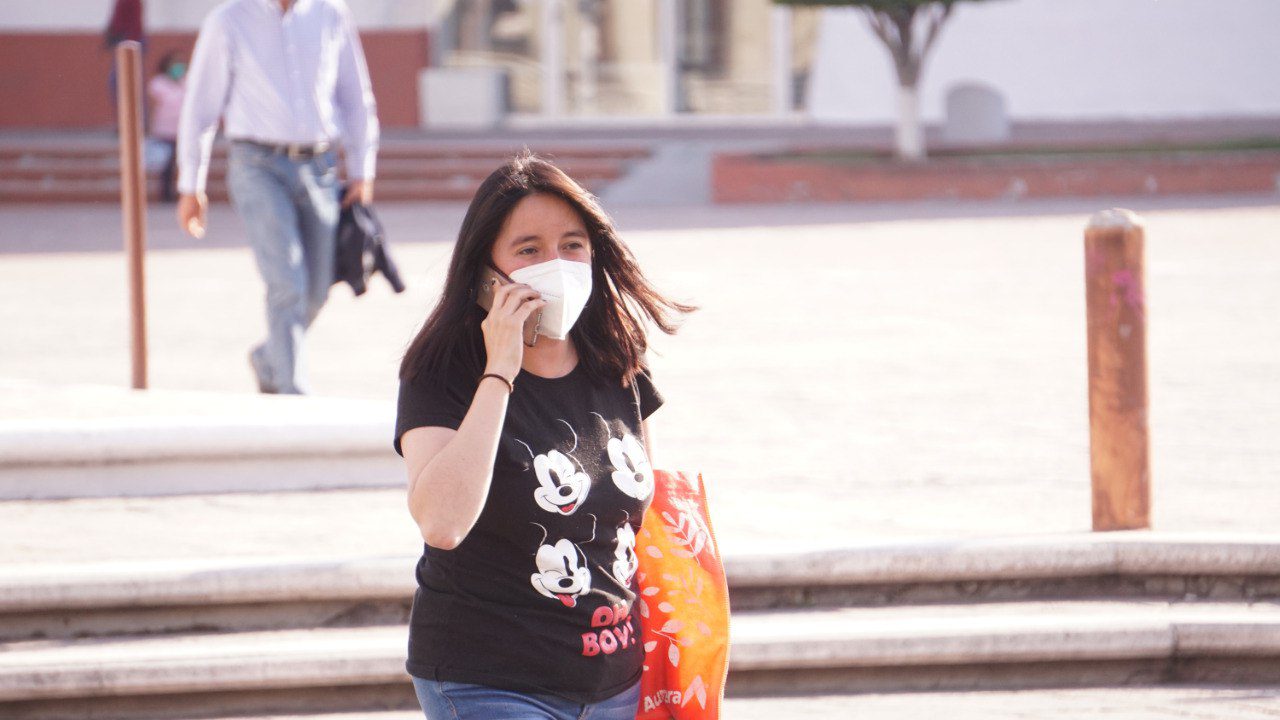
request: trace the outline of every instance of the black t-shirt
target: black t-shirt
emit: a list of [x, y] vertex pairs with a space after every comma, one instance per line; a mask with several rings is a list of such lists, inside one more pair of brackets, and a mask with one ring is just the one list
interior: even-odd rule
[[[639, 680], [644, 654], [639, 635], [639, 617], [631, 611], [637, 595], [635, 537], [653, 492], [653, 475], [643, 445], [641, 422], [664, 402], [646, 370], [629, 387], [593, 381], [580, 364], [565, 377], [550, 379], [522, 372], [516, 378], [502, 431], [489, 494], [476, 524], [457, 548], [448, 551], [426, 545], [416, 571], [418, 583], [411, 614], [407, 671], [424, 679], [472, 683], [526, 692], [552, 693], [579, 703], [595, 703], [623, 691]], [[422, 376], [401, 382], [394, 445], [399, 454], [401, 434], [422, 425], [458, 428], [477, 389], [476, 377], [453, 371], [448, 378]]]

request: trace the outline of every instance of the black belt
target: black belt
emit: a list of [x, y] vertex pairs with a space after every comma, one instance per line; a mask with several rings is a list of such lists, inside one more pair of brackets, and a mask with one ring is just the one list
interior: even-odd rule
[[285, 155], [292, 160], [308, 160], [329, 150], [332, 146], [330, 142], [312, 143], [278, 144], [260, 142], [255, 140], [241, 139], [234, 139], [233, 142], [246, 144], [269, 151], [275, 154]]

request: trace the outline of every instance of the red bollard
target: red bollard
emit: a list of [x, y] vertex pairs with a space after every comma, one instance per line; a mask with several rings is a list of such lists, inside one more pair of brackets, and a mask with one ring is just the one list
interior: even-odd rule
[[142, 94], [141, 45], [133, 41], [125, 41], [116, 46], [118, 127], [120, 142], [121, 196], [124, 241], [128, 272], [131, 333], [132, 388], [144, 390], [147, 386], [147, 356], [145, 302], [145, 270], [144, 265], [146, 221], [146, 177], [142, 162], [143, 129], [142, 124]]
[[1141, 218], [1128, 210], [1112, 209], [1094, 214], [1085, 233], [1090, 432], [1093, 530], [1102, 531], [1150, 528], [1150, 477], [1144, 264], [1144, 231]]

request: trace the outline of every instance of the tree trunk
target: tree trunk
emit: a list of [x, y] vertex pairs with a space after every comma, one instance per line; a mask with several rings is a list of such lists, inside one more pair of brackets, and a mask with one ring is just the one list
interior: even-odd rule
[[899, 85], [898, 106], [899, 115], [895, 133], [896, 155], [901, 160], [915, 162], [925, 160], [925, 148], [923, 128], [920, 121], [918, 102], [918, 91], [916, 86]]

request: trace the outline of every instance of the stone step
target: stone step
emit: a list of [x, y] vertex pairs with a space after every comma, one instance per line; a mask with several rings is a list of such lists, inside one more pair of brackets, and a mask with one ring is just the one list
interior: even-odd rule
[[212, 393], [177, 391], [148, 391], [151, 402], [162, 403], [169, 413], [110, 419], [0, 420], [0, 499], [38, 499], [281, 491], [345, 487], [390, 487], [403, 485], [404, 463], [391, 448], [394, 404], [382, 401], [296, 396], [247, 395], [217, 415], [184, 415], [181, 408], [219, 401]]
[[[118, 151], [114, 145], [102, 144], [85, 147], [0, 147], [0, 202], [32, 203], [115, 202], [119, 200]], [[484, 178], [517, 148], [496, 146], [389, 145], [379, 149], [377, 197], [383, 201], [464, 201], [470, 198]], [[640, 146], [553, 146], [538, 149], [595, 194], [599, 194], [608, 182], [623, 177], [627, 164], [650, 154], [650, 149]], [[208, 193], [212, 202], [226, 202], [224, 145], [217, 147], [211, 160]], [[157, 173], [151, 173], [151, 197], [158, 198]]]
[[[740, 613], [733, 620], [730, 676], [745, 687], [771, 677], [837, 671], [876, 670], [885, 685], [925, 668], [932, 672], [999, 666], [1006, 677], [1023, 667], [1080, 665], [1092, 670], [1124, 663], [1168, 664], [1199, 659], [1230, 663], [1264, 662], [1275, 668], [1280, 660], [1280, 604], [1076, 601]], [[289, 691], [302, 705], [309, 689], [384, 687], [404, 683], [405, 626], [396, 626], [23, 642], [0, 645], [0, 717], [21, 717], [6, 710], [6, 703], [25, 703], [28, 713], [35, 703], [148, 696], [176, 701], [199, 692], [206, 702], [220, 694]]]
[[[482, 160], [486, 162], [499, 161], [522, 149], [523, 145], [478, 144], [435, 144], [383, 143], [378, 152], [379, 162], [404, 159], [419, 160]], [[0, 146], [0, 168], [9, 163], [36, 163], [53, 160], [73, 162], [97, 162], [116, 164], [119, 158], [118, 146], [110, 143], [96, 143], [89, 145], [67, 147], [45, 144]], [[638, 145], [603, 145], [594, 143], [579, 145], [554, 144], [529, 148], [560, 163], [591, 160], [635, 160], [649, 155], [652, 151], [649, 147]], [[226, 144], [219, 142], [210, 157], [216, 162], [226, 157]]]
[[[377, 168], [379, 182], [395, 179], [426, 180], [464, 177], [482, 180], [496, 168], [501, 158], [391, 158], [379, 161]], [[36, 181], [116, 178], [120, 172], [116, 161], [91, 162], [74, 160], [37, 158], [24, 161], [0, 161], [0, 179]], [[560, 163], [560, 167], [577, 179], [614, 179], [625, 170], [626, 160], [619, 158], [573, 158]], [[224, 179], [226, 172], [225, 158], [214, 158], [208, 170], [209, 181]], [[153, 177], [158, 177], [159, 172], [148, 173]]]
[[399, 626], [378, 626], [357, 628], [284, 630], [263, 632], [126, 637], [107, 640], [34, 641], [5, 644], [0, 655], [0, 701], [140, 694], [168, 694], [184, 692], [370, 684], [399, 681], [404, 678], [403, 659], [406, 628]]
[[177, 633], [198, 631], [244, 631], [407, 623], [415, 586], [413, 557], [293, 558], [277, 557], [100, 563], [79, 565], [9, 566], [0, 570], [0, 641]]
[[[735, 612], [755, 610], [902, 606], [1099, 598], [1167, 601], [1239, 601], [1280, 600], [1280, 537], [1133, 532], [853, 545], [842, 548], [757, 554], [726, 551], [725, 564]], [[0, 640], [186, 632], [199, 628], [222, 631], [387, 624], [405, 622], [414, 590], [416, 556], [280, 557], [6, 566], [0, 569]]]
[[[0, 203], [95, 203], [120, 202], [120, 180], [112, 174], [103, 177], [81, 178], [44, 177], [36, 180], [0, 178]], [[447, 179], [392, 178], [379, 180], [376, 191], [377, 201], [453, 202], [470, 200], [484, 177], [459, 176]], [[220, 203], [229, 200], [225, 184], [217, 177], [211, 179], [206, 191], [211, 202]], [[582, 186], [594, 194], [599, 194], [607, 184], [605, 180], [595, 178], [579, 179]], [[148, 191], [149, 199], [156, 200], [160, 197], [157, 178], [153, 175]]]
[[1280, 657], [1280, 603], [1172, 603], [1153, 601], [1096, 601], [996, 603], [744, 613], [734, 618], [732, 662], [736, 670], [780, 670], [841, 667], [910, 666], [1169, 658], [1199, 656]]
[[754, 608], [795, 605], [873, 605], [954, 601], [966, 598], [981, 600], [1092, 597], [1149, 597], [1171, 599], [1253, 599], [1280, 598], [1280, 535], [1136, 532], [1124, 532], [948, 539], [744, 554], [730, 558], [735, 607]]
[[[34, 181], [0, 179], [0, 205], [11, 203], [17, 204], [120, 203], [120, 185], [117, 178], [106, 178], [74, 179], [49, 179]], [[223, 203], [228, 201], [226, 189], [220, 184], [211, 184], [206, 191], [212, 203]], [[158, 201], [161, 197], [157, 179], [152, 179], [147, 186], [147, 193], [149, 201]]]

